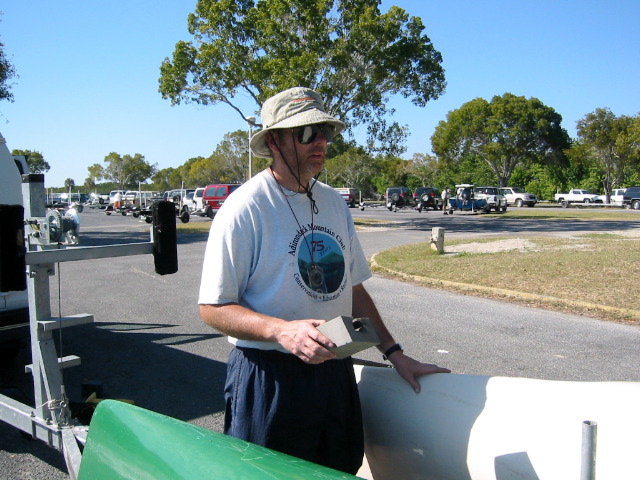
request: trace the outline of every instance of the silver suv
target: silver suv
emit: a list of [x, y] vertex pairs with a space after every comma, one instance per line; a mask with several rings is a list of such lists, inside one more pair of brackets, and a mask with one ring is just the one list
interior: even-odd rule
[[484, 199], [487, 203], [483, 210], [488, 214], [492, 209], [496, 212], [506, 212], [507, 208], [507, 203], [506, 199], [498, 187], [479, 186], [474, 188], [474, 196], [477, 200]]
[[515, 187], [500, 187], [501, 193], [505, 196], [508, 205], [514, 205], [517, 207], [521, 207], [525, 205], [529, 207], [533, 207], [538, 201], [536, 195], [524, 192], [521, 188]]

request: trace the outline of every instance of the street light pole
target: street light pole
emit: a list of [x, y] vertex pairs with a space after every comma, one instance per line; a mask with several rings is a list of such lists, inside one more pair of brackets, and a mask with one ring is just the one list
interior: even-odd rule
[[252, 152], [250, 147], [250, 143], [252, 135], [252, 128], [255, 124], [255, 122], [256, 118], [252, 116], [244, 117], [248, 124], [248, 134], [249, 146], [248, 150], [249, 162], [249, 174], [248, 178], [251, 179], [252, 175]]

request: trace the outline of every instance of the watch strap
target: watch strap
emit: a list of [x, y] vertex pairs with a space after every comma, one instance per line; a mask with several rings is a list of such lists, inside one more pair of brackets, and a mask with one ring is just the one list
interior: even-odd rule
[[403, 349], [401, 345], [397, 343], [396, 343], [385, 351], [382, 356], [383, 360], [387, 361], [389, 359], [388, 357], [392, 354], [397, 351], [403, 351]]

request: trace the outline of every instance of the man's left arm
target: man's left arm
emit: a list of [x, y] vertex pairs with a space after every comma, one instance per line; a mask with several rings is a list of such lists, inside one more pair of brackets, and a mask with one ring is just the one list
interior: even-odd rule
[[[359, 284], [352, 287], [353, 296], [352, 317], [368, 317], [373, 324], [380, 339], [380, 343], [378, 346], [379, 351], [383, 353], [395, 345], [396, 341], [386, 327], [371, 297], [363, 285]], [[394, 366], [401, 377], [409, 383], [416, 393], [420, 393], [420, 385], [417, 378], [423, 375], [435, 373], [450, 373], [449, 369], [443, 368], [436, 365], [423, 363], [416, 360], [404, 354], [403, 350], [396, 350], [389, 354], [387, 358]]]

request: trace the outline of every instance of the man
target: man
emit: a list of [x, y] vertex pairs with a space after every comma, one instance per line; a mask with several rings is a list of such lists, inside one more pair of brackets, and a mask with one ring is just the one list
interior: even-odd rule
[[442, 208], [444, 215], [448, 215], [447, 209], [448, 209], [449, 200], [450, 196], [449, 190], [450, 189], [446, 188], [442, 191], [441, 197], [443, 201], [443, 205]]
[[327, 144], [345, 128], [344, 124], [325, 112], [321, 97], [309, 88], [295, 87], [265, 100], [261, 113], [264, 128], [252, 137], [250, 147], [256, 156], [273, 159], [272, 165], [251, 179], [231, 194], [213, 220], [205, 255], [199, 301], [201, 317], [205, 323], [228, 335], [235, 346], [229, 358], [225, 391], [225, 433], [292, 455], [353, 474], [357, 472], [363, 458], [363, 438], [360, 407], [351, 358], [337, 360], [331, 350], [335, 345], [315, 327], [340, 315], [371, 318], [381, 340], [379, 348], [416, 392], [420, 390], [417, 376], [449, 370], [419, 362], [405, 355], [386, 328], [371, 298], [362, 284], [371, 275], [347, 206], [339, 194], [314, 178], [323, 169]]

